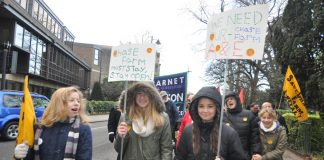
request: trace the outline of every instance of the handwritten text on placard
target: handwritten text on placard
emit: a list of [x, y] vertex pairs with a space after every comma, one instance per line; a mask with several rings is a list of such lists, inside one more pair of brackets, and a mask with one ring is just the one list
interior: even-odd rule
[[268, 4], [258, 5], [249, 7], [241, 8], [215, 15], [210, 19], [208, 23], [207, 40], [207, 50], [206, 59], [262, 59], [266, 32], [267, 27], [266, 27], [268, 15]]
[[153, 81], [154, 75], [155, 58], [156, 52], [154, 44], [141, 44], [139, 45], [133, 44], [129, 45], [125, 45], [112, 48], [109, 72], [108, 81]]

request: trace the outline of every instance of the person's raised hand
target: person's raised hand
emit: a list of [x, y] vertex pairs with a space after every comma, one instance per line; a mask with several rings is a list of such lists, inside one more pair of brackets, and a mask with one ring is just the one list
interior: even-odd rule
[[125, 122], [121, 122], [118, 127], [118, 135], [123, 138], [127, 135], [128, 131], [128, 128], [126, 123]]
[[22, 143], [17, 145], [15, 148], [14, 153], [15, 158], [20, 159], [25, 158], [27, 155], [29, 147], [27, 142], [26, 141]]

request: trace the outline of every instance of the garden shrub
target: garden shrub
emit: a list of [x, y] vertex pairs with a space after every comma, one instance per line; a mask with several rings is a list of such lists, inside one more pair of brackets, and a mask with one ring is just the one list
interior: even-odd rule
[[314, 114], [309, 114], [309, 116], [308, 121], [304, 122], [298, 122], [295, 117], [293, 113], [286, 112], [288, 113], [283, 114], [287, 123], [289, 132], [288, 139], [288, 143], [289, 147], [298, 151], [300, 151], [305, 154], [304, 152], [308, 152], [304, 150], [307, 143], [308, 142], [310, 142], [310, 146], [309, 151], [313, 154], [323, 154], [324, 146], [324, 136], [323, 138], [322, 134], [324, 131], [324, 121], [320, 116], [318, 112]]
[[91, 114], [105, 114], [109, 112], [111, 108], [117, 105], [117, 102], [113, 101], [88, 101], [87, 104], [87, 111]]

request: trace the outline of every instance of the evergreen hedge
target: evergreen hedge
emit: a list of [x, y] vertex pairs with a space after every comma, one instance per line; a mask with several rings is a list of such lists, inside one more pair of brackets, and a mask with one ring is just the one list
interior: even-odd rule
[[[289, 132], [288, 139], [288, 143], [289, 147], [298, 151], [304, 154], [320, 155], [324, 155], [324, 136], [321, 135], [324, 133], [324, 121], [323, 119], [318, 112], [311, 114], [309, 112], [309, 117], [307, 121], [299, 123], [292, 112], [288, 110], [286, 111], [280, 111], [285, 119], [287, 123]], [[307, 143], [310, 143], [310, 146], [307, 146]]]
[[92, 115], [97, 114], [107, 114], [110, 110], [113, 107], [117, 105], [117, 102], [113, 101], [98, 101], [90, 100], [92, 101], [87, 101], [87, 109], [88, 113]]

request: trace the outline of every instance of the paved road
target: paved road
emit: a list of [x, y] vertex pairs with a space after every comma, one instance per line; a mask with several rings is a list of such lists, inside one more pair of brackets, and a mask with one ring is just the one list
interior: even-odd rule
[[[113, 144], [108, 141], [107, 128], [107, 122], [98, 122], [94, 123], [91, 123], [92, 134], [93, 138], [93, 160], [116, 160], [117, 155], [113, 147]], [[10, 160], [13, 154], [15, 143], [15, 141], [8, 141], [0, 140], [0, 160]]]
[[[107, 128], [107, 121], [108, 115], [98, 115], [96, 116], [92, 116], [90, 117], [93, 122], [91, 125], [93, 140], [93, 160], [116, 160], [117, 155], [113, 147], [113, 144], [108, 141]], [[15, 145], [15, 141], [6, 141], [0, 140], [0, 160], [10, 160], [13, 154], [14, 147]], [[300, 156], [289, 150], [286, 150], [286, 151], [283, 156], [284, 160], [304, 160], [304, 158]]]

